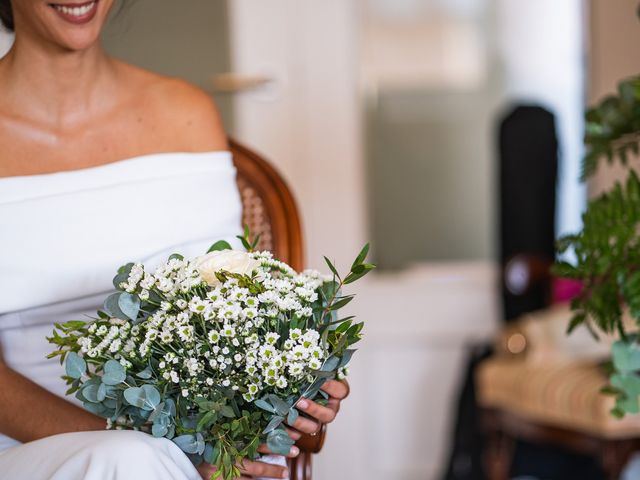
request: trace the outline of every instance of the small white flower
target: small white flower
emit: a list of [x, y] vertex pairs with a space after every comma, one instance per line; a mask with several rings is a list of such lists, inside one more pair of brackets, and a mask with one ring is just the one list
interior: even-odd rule
[[265, 338], [267, 343], [271, 345], [274, 345], [280, 337], [280, 335], [274, 332], [270, 332], [266, 334]]
[[180, 310], [184, 310], [188, 305], [187, 301], [186, 301], [183, 299], [179, 299], [177, 300], [176, 300], [175, 304]]
[[313, 369], [314, 370], [318, 370], [321, 368], [322, 364], [318, 359], [312, 358], [313, 359], [309, 360], [309, 368]]

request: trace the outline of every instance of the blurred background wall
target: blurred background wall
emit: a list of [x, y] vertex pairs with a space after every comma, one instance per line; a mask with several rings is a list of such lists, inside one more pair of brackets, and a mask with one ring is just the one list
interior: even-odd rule
[[[629, 14], [638, 8], [637, 2], [633, 0], [622, 0], [616, 4], [616, 8], [611, 8], [611, 4], [605, 0], [591, 0], [590, 30], [589, 80], [588, 99], [591, 104], [606, 95], [614, 92], [620, 79], [636, 75], [640, 70], [640, 57], [636, 47], [640, 41], [640, 30], [636, 16]], [[608, 189], [615, 181], [625, 177], [624, 169], [617, 165], [612, 166], [603, 165], [590, 183], [590, 194], [596, 195], [603, 190]]]
[[[353, 394], [329, 432], [328, 442], [315, 467], [317, 480], [387, 478], [406, 480], [438, 478], [446, 461], [455, 402], [470, 344], [489, 341], [499, 327], [497, 244], [497, 128], [499, 119], [515, 105], [539, 105], [554, 113], [561, 150], [556, 219], [557, 234], [578, 230], [586, 192], [577, 180], [581, 155], [582, 114], [587, 88], [592, 101], [613, 88], [618, 77], [640, 71], [636, 47], [640, 38], [633, 0], [562, 0], [184, 0], [139, 0], [126, 3], [103, 36], [107, 50], [123, 59], [157, 71], [189, 79], [215, 96], [230, 134], [268, 157], [289, 181], [302, 210], [309, 265], [322, 268], [321, 255], [328, 254], [345, 268], [365, 241], [372, 240], [374, 259], [382, 268], [356, 288], [359, 298], [352, 311], [367, 322], [366, 337], [352, 367]], [[616, 175], [607, 171], [591, 185], [594, 190]], [[0, 31], [0, 53], [10, 45], [11, 37]]]

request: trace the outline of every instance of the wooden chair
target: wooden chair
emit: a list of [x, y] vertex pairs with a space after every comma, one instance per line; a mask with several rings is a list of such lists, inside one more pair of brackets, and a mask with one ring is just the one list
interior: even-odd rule
[[[230, 145], [237, 171], [237, 182], [243, 205], [243, 224], [248, 225], [254, 235], [260, 235], [258, 249], [271, 251], [279, 259], [287, 263], [297, 270], [304, 269], [304, 256], [300, 218], [297, 207], [290, 190], [281, 176], [266, 160], [254, 152], [230, 139]], [[312, 454], [320, 451], [324, 442], [325, 426], [316, 436], [305, 436], [296, 443], [301, 450], [299, 457], [288, 462], [292, 480], [312, 480]]]
[[[619, 421], [609, 414], [614, 400], [599, 391], [607, 382], [605, 371], [597, 360], [559, 358], [542, 361], [558, 349], [547, 336], [556, 331], [555, 324], [563, 333], [571, 317], [568, 306], [559, 306], [537, 312], [533, 312], [510, 324], [499, 334], [495, 346], [496, 355], [480, 364], [475, 379], [480, 410], [480, 423], [488, 440], [485, 457], [485, 466], [490, 480], [505, 480], [509, 478], [515, 445], [519, 439], [533, 444], [557, 446], [568, 451], [591, 456], [598, 460], [607, 478], [617, 480], [630, 457], [640, 449], [640, 417], [630, 415]], [[532, 288], [551, 293], [550, 261], [531, 255], [521, 255], [507, 263], [503, 277], [506, 289], [514, 295], [522, 294]]]

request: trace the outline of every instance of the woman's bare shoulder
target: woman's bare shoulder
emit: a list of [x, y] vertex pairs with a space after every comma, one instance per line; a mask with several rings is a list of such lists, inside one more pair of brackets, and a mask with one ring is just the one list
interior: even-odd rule
[[183, 145], [176, 145], [176, 150], [185, 151], [209, 151], [224, 150], [228, 148], [227, 139], [219, 112], [211, 96], [199, 87], [182, 79], [160, 75], [128, 64], [120, 63], [119, 68], [127, 82], [137, 106], [153, 119], [152, 123]]

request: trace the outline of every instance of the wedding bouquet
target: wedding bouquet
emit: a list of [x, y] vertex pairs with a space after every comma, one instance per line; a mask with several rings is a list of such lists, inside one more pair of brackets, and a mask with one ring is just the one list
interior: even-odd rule
[[339, 319], [336, 312], [354, 297], [342, 294], [342, 287], [366, 275], [374, 266], [365, 262], [368, 244], [359, 254], [347, 275], [342, 277], [331, 262], [325, 257], [332, 276], [325, 276], [310, 270], [299, 273], [267, 252], [254, 251], [257, 241], [250, 243], [247, 230], [241, 239], [247, 251], [232, 250], [228, 242], [220, 241], [213, 245], [207, 254], [190, 260], [174, 253], [152, 273], [139, 263], [130, 263], [120, 268], [113, 281], [117, 292], [108, 297], [94, 319], [57, 324], [49, 341], [59, 347], [50, 357], [58, 356], [65, 365], [68, 394], [75, 394], [87, 410], [106, 418], [108, 428], [143, 430], [155, 436], [171, 439], [197, 464], [203, 461], [216, 465], [219, 469], [212, 478], [231, 479], [240, 475], [237, 465], [244, 459], [256, 459], [258, 446], [264, 442], [275, 453], [286, 455], [293, 443], [282, 424], [293, 424], [299, 415], [295, 405], [300, 398], [326, 400], [327, 396], [320, 388], [327, 379], [344, 378], [355, 344], [361, 337], [362, 323], [355, 323], [352, 317]]

